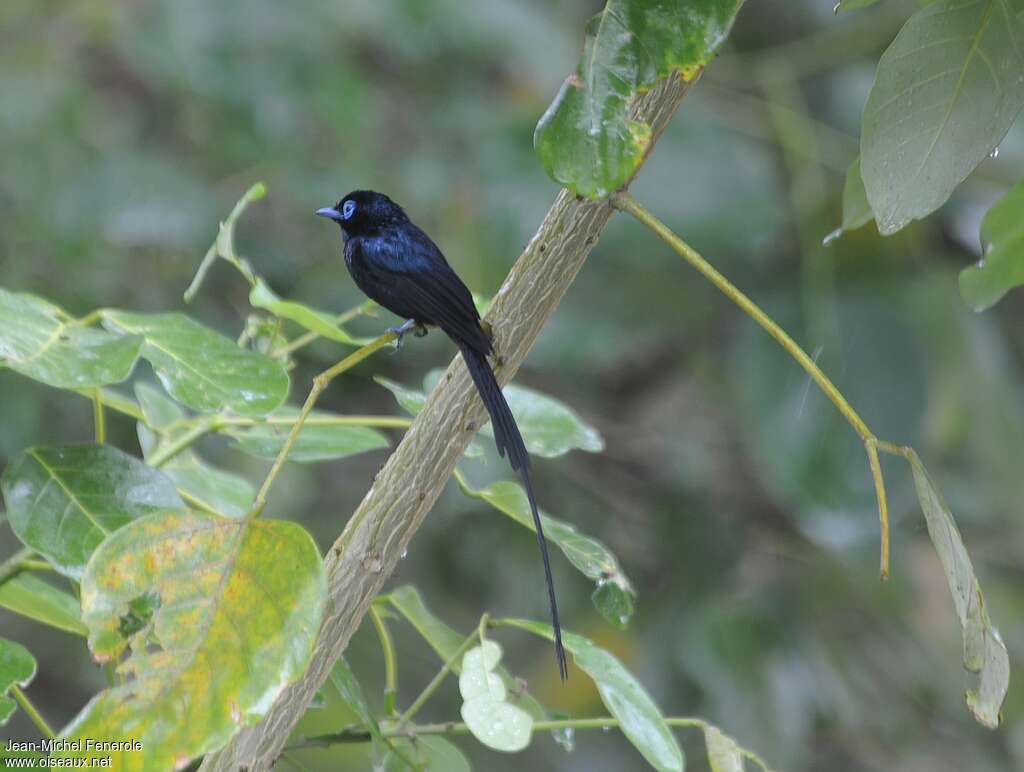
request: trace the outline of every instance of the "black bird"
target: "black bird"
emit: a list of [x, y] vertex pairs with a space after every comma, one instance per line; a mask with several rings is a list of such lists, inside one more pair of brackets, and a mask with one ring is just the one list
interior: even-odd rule
[[489, 332], [484, 328], [469, 290], [450, 266], [436, 244], [410, 220], [402, 208], [385, 195], [374, 191], [356, 190], [343, 197], [336, 206], [319, 209], [315, 213], [337, 222], [342, 230], [346, 265], [357, 286], [370, 298], [407, 321], [401, 326], [388, 329], [400, 337], [411, 330], [423, 336], [428, 325], [439, 327], [455, 342], [490, 416], [498, 451], [521, 477], [531, 509], [547, 582], [556, 654], [562, 679], [567, 678], [567, 667], [548, 552], [532, 484], [530, 460], [523, 439], [487, 358], [494, 351]]

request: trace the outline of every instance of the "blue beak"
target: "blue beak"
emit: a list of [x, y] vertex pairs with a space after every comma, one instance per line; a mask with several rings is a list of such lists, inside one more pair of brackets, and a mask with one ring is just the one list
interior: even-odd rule
[[316, 215], [326, 217], [334, 221], [339, 222], [342, 220], [342, 214], [332, 207], [319, 208], [315, 213]]

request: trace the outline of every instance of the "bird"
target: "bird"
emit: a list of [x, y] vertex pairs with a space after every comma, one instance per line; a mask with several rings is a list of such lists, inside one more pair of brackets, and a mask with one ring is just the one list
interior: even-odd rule
[[315, 214], [336, 222], [341, 227], [346, 265], [355, 283], [366, 296], [406, 321], [401, 325], [387, 329], [398, 336], [396, 345], [400, 347], [403, 335], [411, 331], [421, 338], [430, 326], [439, 328], [456, 344], [490, 417], [497, 449], [520, 477], [530, 506], [542, 560], [548, 593], [556, 657], [562, 681], [567, 679], [567, 667], [554, 585], [546, 541], [533, 487], [530, 459], [525, 443], [488, 359], [495, 353], [489, 327], [481, 320], [469, 289], [452, 268], [435, 242], [409, 218], [404, 209], [385, 194], [368, 190], [355, 190], [342, 197], [336, 205], [317, 209]]

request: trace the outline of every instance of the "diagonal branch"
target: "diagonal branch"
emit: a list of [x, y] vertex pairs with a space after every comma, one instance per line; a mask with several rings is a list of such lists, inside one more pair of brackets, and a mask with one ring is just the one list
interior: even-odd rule
[[[202, 770], [265, 770], [273, 766], [291, 731], [347, 646], [371, 603], [393, 571], [402, 553], [443, 489], [464, 450], [487, 416], [460, 357], [455, 358], [325, 558], [328, 580], [328, 605], [317, 646], [305, 676], [283, 692], [262, 724], [241, 731], [226, 748], [206, 758]], [[608, 203], [577, 199], [563, 189], [497, 294], [487, 319], [494, 329], [496, 349], [502, 359], [495, 372], [503, 384], [513, 377], [580, 269], [613, 213]], [[693, 82], [672, 75], [636, 100], [633, 116], [652, 126], [654, 139], [661, 134]]]

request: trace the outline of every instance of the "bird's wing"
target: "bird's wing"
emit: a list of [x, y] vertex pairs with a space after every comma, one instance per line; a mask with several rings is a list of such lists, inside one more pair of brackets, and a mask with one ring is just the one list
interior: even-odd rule
[[455, 339], [486, 355], [491, 352], [491, 344], [480, 324], [480, 319], [469, 290], [447, 262], [440, 251], [427, 236], [417, 229], [400, 240], [372, 239], [372, 246], [363, 243], [364, 252], [384, 291], [394, 299], [396, 305], [410, 312], [412, 317], [424, 322], [436, 325]]

